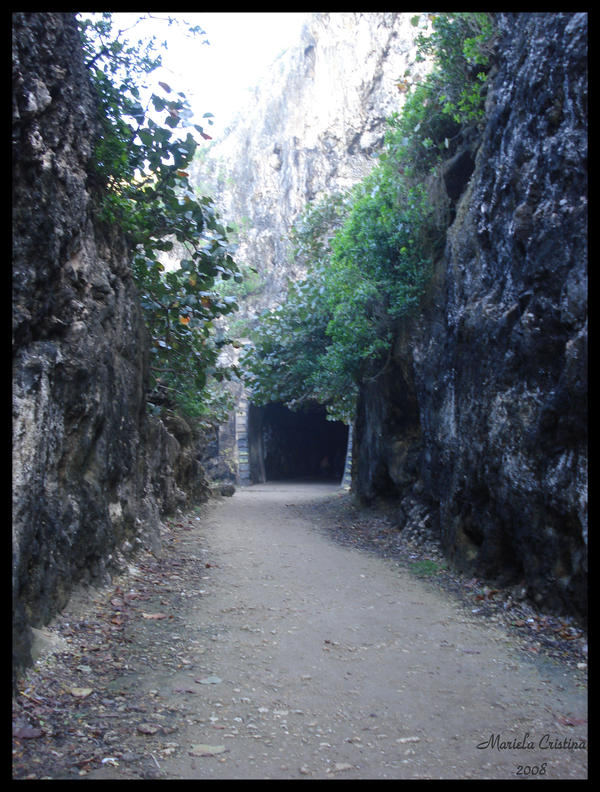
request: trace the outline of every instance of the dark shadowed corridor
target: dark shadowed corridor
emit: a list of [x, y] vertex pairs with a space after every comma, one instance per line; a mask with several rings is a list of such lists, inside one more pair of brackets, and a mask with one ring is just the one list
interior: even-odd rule
[[250, 476], [254, 483], [282, 480], [303, 480], [342, 481], [348, 436], [348, 427], [342, 423], [326, 420], [325, 408], [317, 406], [304, 411], [293, 412], [280, 403], [272, 403], [262, 407], [250, 406], [248, 417], [248, 432]]

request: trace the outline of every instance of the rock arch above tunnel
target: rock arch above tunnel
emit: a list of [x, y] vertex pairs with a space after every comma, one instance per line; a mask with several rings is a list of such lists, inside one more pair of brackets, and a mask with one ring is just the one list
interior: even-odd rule
[[255, 483], [273, 480], [319, 480], [342, 481], [348, 440], [348, 428], [344, 423], [327, 420], [325, 407], [315, 406], [296, 412], [290, 410], [281, 403], [271, 403], [261, 407], [250, 404], [248, 411], [248, 427], [247, 436], [250, 480]]

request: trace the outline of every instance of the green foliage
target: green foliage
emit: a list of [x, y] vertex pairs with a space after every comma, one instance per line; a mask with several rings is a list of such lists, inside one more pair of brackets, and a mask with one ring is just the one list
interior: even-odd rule
[[431, 28], [417, 36], [418, 59], [432, 58], [434, 67], [423, 83], [416, 85], [408, 96], [401, 115], [396, 114], [390, 120], [396, 157], [402, 159], [409, 171], [415, 174], [424, 174], [453, 153], [453, 142], [464, 127], [478, 122], [483, 118], [487, 77], [490, 67], [494, 41], [494, 20], [492, 14], [486, 12], [439, 14], [414, 18], [414, 23]]
[[331, 278], [334, 284], [334, 318], [340, 304], [339, 299], [352, 301], [353, 295], [359, 292], [368, 317], [374, 319], [377, 310], [386, 322], [388, 315], [396, 318], [404, 314], [413, 306], [427, 276], [427, 265], [434, 247], [435, 233], [429, 221], [430, 214], [423, 185], [412, 186], [399, 176], [392, 159], [381, 159], [369, 176], [354, 190], [352, 204], [344, 224], [333, 240], [330, 264]]
[[308, 268], [324, 263], [329, 257], [331, 240], [344, 221], [347, 213], [349, 196], [342, 193], [334, 193], [322, 200], [308, 204], [304, 211], [298, 219], [291, 230], [290, 237], [294, 259], [302, 268]]
[[[122, 34], [114, 33], [111, 14], [106, 12], [95, 19], [80, 19], [85, 57], [98, 97], [100, 129], [92, 163], [92, 182], [96, 184], [101, 220], [119, 226], [128, 236], [133, 252], [132, 269], [140, 294], [146, 323], [152, 339], [150, 404], [154, 410], [177, 409], [189, 416], [207, 416], [207, 403], [216, 407], [214, 396], [208, 397], [211, 378], [221, 380], [233, 373], [217, 364], [218, 355], [226, 341], [215, 339], [215, 319], [237, 309], [234, 296], [224, 296], [215, 285], [218, 280], [239, 281], [242, 277], [232, 258], [226, 231], [210, 198], [196, 196], [186, 171], [198, 147], [197, 134], [204, 140], [211, 139], [202, 126], [191, 123], [192, 114], [185, 95], [160, 82], [160, 92], [150, 92], [145, 80], [161, 63], [155, 38], [132, 43]], [[176, 249], [180, 255], [179, 268], [166, 272], [160, 255]], [[194, 36], [202, 32], [197, 28], [189, 28]], [[210, 112], [203, 116], [211, 124]]]
[[216, 285], [219, 294], [228, 295], [223, 299], [227, 299], [232, 296], [237, 300], [241, 300], [249, 296], [257, 294], [264, 290], [266, 283], [264, 277], [253, 267], [241, 263], [239, 270], [240, 277]]
[[433, 32], [428, 36], [421, 35], [417, 41], [421, 55], [433, 54], [436, 66], [436, 77], [441, 77], [436, 86], [440, 92], [438, 96], [445, 114], [451, 116], [456, 123], [464, 124], [481, 119], [483, 112], [484, 87], [487, 77], [493, 43], [494, 26], [491, 14], [485, 12], [471, 13], [471, 12], [435, 15], [432, 21]]
[[321, 394], [321, 385], [313, 378], [319, 368], [314, 365], [315, 359], [326, 352], [328, 340], [326, 333], [328, 313], [323, 291], [320, 287], [318, 278], [308, 278], [301, 282], [290, 285], [285, 305], [272, 311], [266, 311], [259, 317], [258, 328], [252, 335], [254, 346], [243, 356], [241, 364], [245, 369], [245, 379], [253, 394], [253, 400], [257, 405], [280, 400], [295, 410], [314, 400], [327, 404], [328, 396]]
[[[493, 34], [491, 15], [459, 13], [424, 18], [431, 30], [417, 39], [421, 57], [433, 56], [435, 67], [424, 82], [415, 86], [401, 113], [389, 118], [389, 129], [378, 162], [369, 175], [348, 194], [330, 196], [308, 207], [291, 233], [296, 261], [308, 270], [305, 280], [290, 287], [285, 302], [276, 310], [263, 315], [241, 362], [255, 402], [281, 401], [294, 408], [312, 400], [327, 405], [329, 416], [348, 421], [353, 417], [355, 400], [360, 385], [386, 368], [398, 322], [416, 310], [429, 278], [433, 261], [442, 251], [446, 235], [429, 200], [428, 175], [442, 160], [453, 153], [452, 143], [464, 126], [482, 118], [485, 78]], [[415, 17], [415, 24], [421, 25], [422, 17]]]
[[256, 328], [250, 332], [252, 343], [243, 356], [241, 362], [246, 383], [252, 392], [254, 403], [261, 404], [276, 401], [284, 402], [293, 410], [316, 402], [327, 406], [329, 418], [339, 420], [350, 420], [353, 413], [357, 386], [339, 357], [328, 333], [328, 325], [332, 318], [331, 299], [326, 281], [332, 238], [345, 219], [347, 196], [339, 194], [309, 205], [296, 223], [291, 234], [294, 256], [301, 267], [309, 268], [307, 275], [301, 282], [289, 284], [286, 302], [277, 309], [265, 312], [259, 317]]
[[327, 406], [330, 417], [347, 421], [352, 420], [359, 384], [383, 367], [390, 351], [394, 322], [414, 309], [427, 280], [431, 262], [442, 238], [434, 226], [425, 191], [420, 185], [409, 185], [398, 175], [396, 160], [383, 157], [369, 176], [347, 195], [329, 196], [317, 204], [311, 205], [295, 225], [291, 236], [295, 243], [295, 255], [310, 268], [304, 281], [290, 286], [286, 300], [279, 309], [262, 316], [252, 339], [253, 345], [241, 361], [255, 402], [281, 401], [293, 408], [314, 400]]
[[413, 562], [410, 565], [410, 571], [419, 577], [436, 575], [448, 569], [445, 563], [440, 564], [430, 559], [424, 559], [419, 561]]

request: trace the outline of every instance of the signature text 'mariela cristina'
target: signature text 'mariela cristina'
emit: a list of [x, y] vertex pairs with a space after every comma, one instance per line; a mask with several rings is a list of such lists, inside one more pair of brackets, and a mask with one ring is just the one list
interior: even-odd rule
[[544, 734], [540, 739], [536, 741], [526, 732], [522, 739], [516, 739], [504, 740], [500, 734], [491, 734], [488, 739], [476, 745], [478, 749], [514, 750], [535, 750], [536, 748], [540, 750], [583, 750], [587, 749], [587, 741], [583, 739], [573, 739], [569, 737], [563, 737], [553, 738], [548, 734]]

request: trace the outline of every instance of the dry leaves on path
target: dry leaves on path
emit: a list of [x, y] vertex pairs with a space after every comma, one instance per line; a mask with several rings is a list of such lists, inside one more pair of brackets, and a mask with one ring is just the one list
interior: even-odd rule
[[[159, 772], [157, 760], [180, 749], [177, 744], [165, 742], [165, 737], [178, 730], [187, 703], [166, 701], [161, 691], [143, 690], [139, 683], [148, 665], [175, 674], [186, 664], [183, 654], [185, 635], [175, 616], [187, 580], [201, 580], [204, 575], [204, 559], [196, 558], [181, 550], [179, 540], [184, 530], [191, 530], [194, 515], [188, 521], [164, 530], [163, 556], [159, 558], [144, 550], [127, 569], [115, 576], [111, 585], [101, 589], [82, 589], [53, 623], [51, 631], [61, 638], [63, 651], [48, 656], [26, 672], [13, 699], [13, 778], [18, 779], [66, 779], [84, 777], [96, 769], [117, 764], [131, 778], [152, 778]], [[185, 686], [186, 696], [198, 692]], [[163, 596], [168, 609], [160, 607]]]

